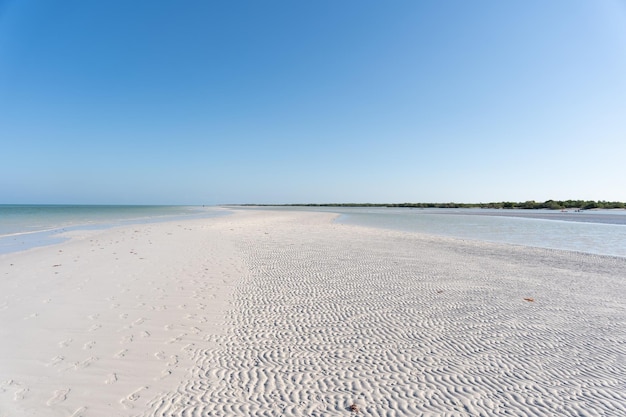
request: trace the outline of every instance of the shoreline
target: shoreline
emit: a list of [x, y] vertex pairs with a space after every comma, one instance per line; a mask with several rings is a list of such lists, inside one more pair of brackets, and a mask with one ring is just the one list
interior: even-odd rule
[[[68, 240], [65, 235], [76, 231], [87, 230], [106, 230], [119, 227], [146, 224], [150, 224], [216, 217], [229, 214], [228, 210], [220, 207], [178, 206], [103, 206], [99, 205], [89, 206], [71, 206], [66, 206], [85, 210], [94, 209], [100, 210], [105, 209], [137, 209], [146, 208], [151, 209], [158, 208], [195, 210], [186, 214], [181, 213], [173, 214], [150, 214], [146, 212], [144, 216], [136, 217], [128, 217], [127, 213], [120, 217], [113, 216], [109, 218], [85, 217], [79, 221], [67, 219], [63, 220], [70, 223], [52, 223], [39, 230], [26, 230], [14, 231], [4, 234], [0, 234], [0, 255], [18, 252], [29, 249], [57, 244]], [[49, 205], [33, 206], [34, 207], [50, 207]], [[65, 205], [53, 206], [62, 209]], [[20, 205], [9, 205], [14, 208]]]
[[70, 242], [0, 256], [0, 338], [11, 341], [0, 354], [0, 416], [77, 416], [238, 415], [274, 414], [299, 416], [352, 415], [353, 404], [367, 415], [496, 415], [504, 413], [615, 414], [626, 412], [626, 365], [619, 358], [626, 357], [626, 301], [626, 258], [472, 241], [333, 223], [334, 213], [236, 210], [232, 216], [128, 226], [105, 230], [73, 232]]
[[[120, 218], [116, 220], [112, 219], [55, 226], [46, 229], [5, 234], [0, 236], [0, 254], [12, 253], [33, 248], [57, 244], [67, 240], [66, 233], [78, 230], [103, 230], [127, 225], [156, 223], [180, 220], [211, 217], [229, 214], [229, 207], [233, 210], [286, 210], [334, 213], [342, 216], [359, 213], [361, 209], [367, 212], [381, 208], [361, 207], [335, 207], [285, 206], [235, 206], [231, 205], [210, 207], [211, 212], [173, 216], [169, 215], [152, 216], [132, 219]], [[560, 236], [557, 230], [546, 231], [550, 237], [550, 245], [541, 244], [537, 241], [514, 238], [516, 233], [488, 236], [482, 236], [479, 232], [475, 237], [465, 231], [458, 233], [425, 229], [407, 224], [406, 227], [388, 226], [386, 222], [372, 223], [366, 220], [352, 224], [385, 229], [445, 236], [461, 239], [506, 243], [534, 247], [543, 247], [612, 256], [626, 257], [626, 252], [614, 249], [622, 246], [614, 239], [609, 242], [595, 240], [587, 247], [569, 244], [559, 244], [559, 242], [571, 242], [572, 236]], [[586, 212], [605, 213], [600, 215], [580, 213], [560, 212], [548, 210], [498, 210], [463, 208], [459, 209], [451, 208], [445, 209], [427, 208], [417, 211], [423, 214], [500, 217], [516, 219], [548, 220], [552, 221], [615, 226], [626, 226], [626, 216], [612, 214], [610, 209], [591, 209]], [[399, 209], [401, 213], [404, 208], [392, 208], [390, 210]], [[93, 206], [99, 210], [103, 206]], [[182, 207], [198, 209], [194, 207]]]
[[196, 345], [210, 346], [214, 342], [205, 339], [222, 334], [224, 312], [227, 307], [234, 281], [242, 274], [235, 252], [209, 219], [137, 224], [92, 230], [75, 230], [65, 234], [66, 242], [0, 255], [0, 339], [12, 342], [4, 344], [0, 358], [0, 416], [100, 416], [135, 415], [138, 409], [145, 408], [148, 399], [157, 393], [176, 389], [192, 367], [191, 359]]
[[[304, 208], [276, 208], [277, 211], [286, 211], [328, 213], [340, 214], [335, 223], [358, 225], [385, 230], [394, 230], [455, 238], [460, 239], [518, 245], [529, 247], [547, 248], [626, 258], [626, 215], [597, 215], [592, 218], [588, 215], [578, 214], [557, 213], [553, 216], [520, 212], [507, 215], [500, 213], [486, 213], [482, 210], [464, 209], [429, 209], [419, 210], [363, 208], [332, 208], [326, 209]], [[263, 208], [254, 208], [248, 210], [263, 210]], [[570, 221], [572, 217], [577, 221]]]

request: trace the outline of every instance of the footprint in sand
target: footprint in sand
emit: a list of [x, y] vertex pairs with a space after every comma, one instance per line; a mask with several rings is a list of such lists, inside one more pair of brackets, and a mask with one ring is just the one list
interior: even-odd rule
[[98, 360], [98, 358], [96, 357], [90, 357], [81, 362], [75, 362], [72, 367], [75, 370], [87, 368], [89, 366], [94, 362]]
[[168, 369], [164, 369], [160, 374], [160, 375], [157, 379], [161, 380], [171, 375], [172, 373], [172, 371]]
[[171, 344], [173, 343], [180, 342], [186, 335], [186, 333], [182, 333], [176, 337], [172, 338], [165, 343]]
[[27, 387], [25, 387], [18, 390], [14, 393], [14, 400], [16, 401], [23, 400], [28, 392], [29, 392], [29, 388]]
[[69, 417], [86, 417], [86, 416], [85, 412], [87, 411], [87, 407], [81, 407], [74, 411], [74, 413]]
[[113, 356], [116, 358], [121, 358], [125, 357], [127, 352], [128, 352], [128, 349], [124, 349], [118, 352]]
[[116, 382], [117, 382], [118, 379], [116, 373], [111, 373], [113, 374], [108, 375], [107, 379], [105, 380], [105, 384], [112, 384]]
[[120, 341], [121, 344], [124, 344], [133, 342], [134, 336], [135, 335], [126, 335], [128, 336], [123, 336], [121, 340]]
[[99, 324], [95, 324], [91, 326], [88, 330], [90, 332], [95, 331], [101, 328], [103, 326]]
[[14, 385], [18, 385], [14, 380], [10, 379], [5, 381], [0, 384], [0, 393], [4, 392], [10, 387]]
[[95, 341], [88, 341], [90, 342], [86, 342], [83, 346], [83, 349], [86, 350], [92, 349], [93, 347], [96, 343]]
[[189, 343], [180, 349], [180, 350], [189, 354], [192, 354], [195, 349], [195, 343]]
[[69, 344], [74, 340], [71, 338], [64, 340], [58, 343], [58, 346], [62, 348], [69, 346]]
[[138, 389], [130, 394], [126, 397], [120, 400], [120, 402], [126, 409], [133, 408], [134, 408], [134, 402], [136, 402], [140, 397], [141, 392], [149, 388], [145, 386]]
[[68, 389], [64, 390], [56, 390], [53, 395], [46, 403], [49, 406], [65, 401], [70, 391], [69, 387]]
[[64, 357], [62, 356], [54, 356], [56, 357], [52, 358], [50, 362], [45, 365], [49, 367], [51, 366], [55, 366], [62, 362], [64, 359]]

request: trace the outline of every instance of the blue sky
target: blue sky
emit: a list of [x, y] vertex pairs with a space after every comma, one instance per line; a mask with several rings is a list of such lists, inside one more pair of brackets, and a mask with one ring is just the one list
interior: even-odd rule
[[374, 202], [470, 202], [581, 199], [626, 201], [626, 0], [424, 1], [120, 1], [0, 0], [0, 203], [171, 204]]

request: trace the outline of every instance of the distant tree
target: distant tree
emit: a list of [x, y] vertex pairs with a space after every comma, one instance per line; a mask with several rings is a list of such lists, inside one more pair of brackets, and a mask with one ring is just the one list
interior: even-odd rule
[[565, 206], [561, 203], [563, 202], [559, 202], [552, 200], [547, 200], [547, 201], [541, 204], [540, 207], [541, 208], [545, 209], [558, 210], [565, 208]]
[[[622, 202], [596, 201], [570, 200], [560, 201], [552, 200], [548, 200], [542, 203], [535, 202], [534, 200], [529, 200], [524, 202], [501, 202], [479, 203], [457, 203], [453, 202], [443, 203], [389, 203], [385, 204], [377, 203], [332, 203], [286, 204], [286, 206], [301, 206], [318, 207], [322, 206], [333, 207], [399, 207], [422, 208], [482, 208], [505, 209], [549, 209], [553, 210], [572, 209], [590, 209], [594, 208], [617, 209], [626, 209], [626, 203]], [[250, 205], [260, 205], [258, 204], [247, 204]]]
[[599, 207], [598, 203], [597, 203], [594, 201], [587, 201], [589, 202], [585, 202], [585, 203], [582, 207], [582, 209], [587, 210], [597, 208]]

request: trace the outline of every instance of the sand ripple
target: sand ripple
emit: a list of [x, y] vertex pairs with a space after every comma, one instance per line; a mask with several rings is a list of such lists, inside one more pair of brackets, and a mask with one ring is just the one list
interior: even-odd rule
[[310, 416], [355, 415], [350, 406], [357, 405], [360, 415], [389, 416], [626, 416], [626, 260], [557, 251], [459, 241], [329, 224], [327, 215], [265, 214], [248, 216], [252, 225], [233, 231], [250, 271], [238, 286], [228, 318], [230, 329], [225, 336], [211, 339], [215, 348], [196, 350], [191, 378], [175, 392], [160, 395], [151, 401], [149, 416]]

